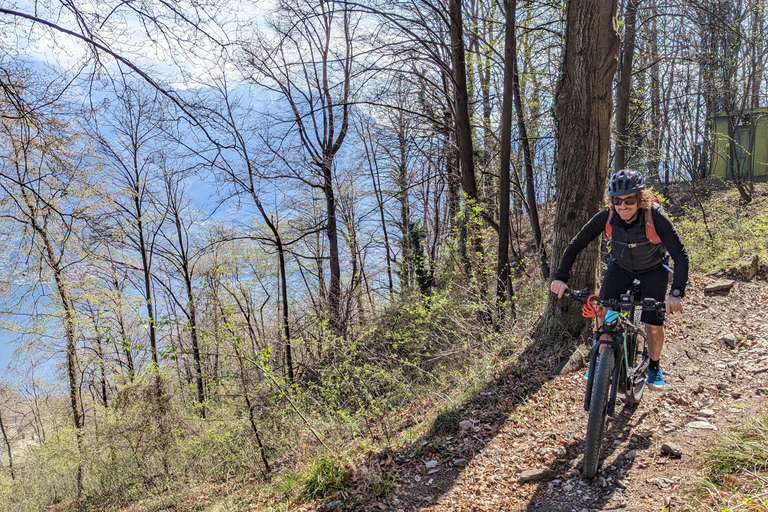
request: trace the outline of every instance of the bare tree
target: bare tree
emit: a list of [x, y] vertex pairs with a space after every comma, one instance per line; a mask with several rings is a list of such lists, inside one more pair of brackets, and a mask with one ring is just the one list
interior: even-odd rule
[[620, 78], [616, 94], [616, 145], [613, 168], [617, 170], [626, 168], [627, 163], [627, 151], [629, 144], [628, 121], [633, 64], [635, 50], [637, 11], [641, 0], [627, 0], [624, 15], [624, 34], [619, 71]]
[[[205, 377], [203, 371], [204, 357], [200, 347], [201, 341], [197, 299], [194, 286], [199, 260], [205, 253], [204, 248], [195, 246], [190, 232], [196, 221], [191, 203], [187, 198], [184, 183], [184, 173], [171, 168], [168, 162], [161, 163], [163, 170], [163, 182], [165, 194], [165, 203], [168, 209], [168, 219], [172, 226], [170, 232], [161, 231], [160, 235], [166, 242], [156, 249], [157, 254], [169, 264], [170, 268], [162, 280], [155, 277], [157, 282], [166, 289], [169, 299], [175, 302], [186, 318], [189, 330], [197, 395], [201, 417], [206, 418], [205, 397]], [[172, 285], [175, 276], [182, 277], [184, 300], [180, 300], [174, 292]]]
[[348, 131], [353, 82], [353, 66], [356, 57], [354, 43], [358, 20], [346, 6], [346, 2], [337, 0], [314, 2], [303, 0], [282, 0], [278, 6], [280, 12], [271, 25], [274, 36], [269, 39], [263, 35], [252, 43], [243, 47], [246, 72], [254, 82], [280, 95], [292, 117], [288, 118], [279, 117], [278, 123], [286, 123], [284, 132], [299, 140], [292, 146], [299, 150], [304, 160], [289, 162], [290, 155], [275, 148], [294, 177], [309, 186], [321, 190], [326, 202], [326, 232], [329, 246], [330, 282], [328, 289], [328, 306], [331, 329], [336, 336], [344, 336], [345, 329], [341, 307], [341, 273], [334, 169], [335, 159], [342, 147]]
[[[64, 332], [66, 360], [70, 405], [79, 449], [82, 453], [83, 418], [79, 392], [79, 372], [77, 359], [78, 313], [75, 307], [71, 273], [77, 260], [72, 247], [84, 222], [89, 205], [85, 201], [83, 192], [89, 184], [84, 166], [88, 155], [87, 148], [79, 139], [76, 126], [63, 123], [54, 115], [45, 112], [48, 98], [35, 99], [31, 88], [19, 80], [13, 88], [4, 88], [0, 97], [0, 111], [3, 119], [0, 129], [3, 150], [0, 156], [0, 188], [5, 195], [0, 220], [15, 224], [30, 245], [30, 254], [37, 258], [45, 272], [40, 279], [53, 279], [56, 305]], [[82, 492], [82, 466], [78, 464], [76, 477], [77, 495]]]
[[114, 244], [127, 248], [138, 257], [138, 263], [123, 263], [138, 275], [140, 280], [138, 288], [143, 297], [147, 318], [152, 365], [152, 372], [155, 376], [156, 395], [159, 402], [162, 396], [160, 377], [156, 308], [153, 283], [153, 259], [156, 241], [167, 213], [162, 203], [156, 183], [159, 178], [160, 148], [157, 144], [161, 131], [161, 118], [157, 95], [147, 95], [126, 83], [120, 91], [118, 107], [111, 110], [111, 117], [107, 119], [103, 128], [96, 124], [93, 134], [97, 141], [99, 149], [108, 164], [115, 179], [114, 189], [104, 189], [104, 204], [112, 205], [109, 209], [105, 209], [101, 225], [96, 228]]

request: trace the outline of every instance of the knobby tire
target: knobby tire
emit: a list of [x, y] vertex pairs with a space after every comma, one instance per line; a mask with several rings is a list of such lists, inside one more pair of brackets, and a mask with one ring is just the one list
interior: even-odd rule
[[[628, 366], [631, 372], [636, 367], [644, 356], [645, 346], [645, 336], [639, 332], [633, 335], [627, 344], [628, 352]], [[639, 376], [641, 380], [634, 385], [629, 385], [625, 393], [625, 403], [630, 406], [638, 404], [642, 398], [646, 385], [645, 378], [642, 371]], [[640, 329], [640, 312], [636, 308], [632, 313], [632, 321], [635, 328]]]
[[595, 368], [586, 438], [584, 465], [584, 476], [589, 479], [594, 478], [599, 466], [599, 461], [607, 411], [607, 406], [610, 384], [614, 363], [614, 351], [607, 347], [599, 353]]

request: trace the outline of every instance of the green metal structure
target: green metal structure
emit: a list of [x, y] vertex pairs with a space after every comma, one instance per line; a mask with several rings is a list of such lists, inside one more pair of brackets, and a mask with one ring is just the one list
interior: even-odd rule
[[768, 108], [759, 108], [732, 115], [729, 122], [729, 116], [724, 112], [717, 114], [714, 119], [712, 134], [712, 152], [710, 162], [710, 169], [711, 175], [726, 179], [734, 179], [738, 172], [744, 180], [749, 179], [751, 175], [756, 181], [768, 181]]

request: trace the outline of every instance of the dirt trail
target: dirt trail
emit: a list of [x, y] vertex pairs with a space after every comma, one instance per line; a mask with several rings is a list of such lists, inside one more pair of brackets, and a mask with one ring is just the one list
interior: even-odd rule
[[[584, 371], [553, 377], [528, 366], [523, 354], [518, 367], [512, 368], [492, 387], [479, 393], [477, 399], [461, 408], [462, 429], [449, 435], [428, 435], [409, 448], [375, 462], [397, 476], [395, 490], [385, 499], [368, 503], [364, 508], [396, 511], [585, 511], [606, 510], [659, 511], [663, 507], [686, 511], [685, 490], [696, 484], [701, 474], [699, 454], [718, 437], [749, 420], [757, 410], [765, 409], [768, 386], [768, 292], [765, 281], [736, 282], [731, 291], [705, 295], [702, 289], [715, 278], [706, 278], [690, 283], [683, 313], [669, 318], [666, 343], [662, 359], [667, 385], [663, 392], [647, 392], [637, 408], [617, 407], [616, 417], [608, 422], [603, 451], [607, 455], [598, 478], [591, 482], [580, 478], [587, 414], [583, 409]], [[662, 455], [661, 445], [671, 442], [683, 450], [681, 459]], [[735, 349], [722, 339], [727, 334], [736, 339]], [[540, 477], [526, 472], [541, 469]]]

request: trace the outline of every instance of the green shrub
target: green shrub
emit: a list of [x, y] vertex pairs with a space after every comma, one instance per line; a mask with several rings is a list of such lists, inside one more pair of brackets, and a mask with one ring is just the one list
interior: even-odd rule
[[250, 426], [246, 420], [231, 420], [224, 422], [213, 422], [204, 424], [202, 429], [190, 437], [178, 440], [179, 450], [183, 452], [185, 457], [184, 464], [191, 475], [197, 478], [216, 481], [225, 480], [234, 476], [254, 474], [260, 471], [261, 457]]
[[0, 504], [2, 510], [18, 510], [33, 511], [42, 510], [61, 501], [77, 498], [77, 471], [80, 461], [75, 433], [71, 429], [60, 428], [58, 433], [49, 437], [44, 444], [30, 449], [25, 455], [24, 460], [18, 462], [15, 468], [16, 479], [12, 483], [5, 503]]
[[[717, 191], [699, 205], [696, 201], [691, 201], [684, 209], [682, 215], [674, 220], [688, 251], [692, 271], [698, 273], [721, 272], [744, 257], [759, 255], [764, 262], [768, 247], [768, 199], [761, 193], [755, 193], [752, 203], [744, 204], [735, 190]], [[758, 184], [756, 190], [765, 192], [765, 184]]]

